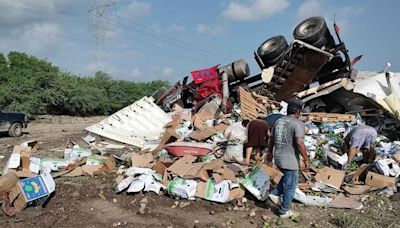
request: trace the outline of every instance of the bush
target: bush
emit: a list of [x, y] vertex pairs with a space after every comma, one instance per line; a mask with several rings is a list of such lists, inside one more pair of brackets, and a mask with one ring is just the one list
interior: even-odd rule
[[90, 116], [93, 115], [108, 115], [130, 104], [144, 96], [148, 96], [158, 89], [164, 86], [168, 86], [168, 83], [164, 81], [155, 81], [144, 83], [139, 83], [112, 79], [111, 75], [103, 72], [97, 72], [94, 76], [88, 77], [79, 77], [70, 73], [61, 71], [50, 63], [45, 60], [41, 60], [33, 56], [29, 56], [24, 53], [14, 52], [9, 52], [7, 58], [0, 52], [0, 109], [23, 112], [32, 117], [43, 114], [62, 115]]

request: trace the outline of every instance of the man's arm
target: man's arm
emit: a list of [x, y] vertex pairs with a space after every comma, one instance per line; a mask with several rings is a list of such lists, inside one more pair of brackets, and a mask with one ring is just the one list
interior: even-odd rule
[[309, 157], [308, 157], [306, 148], [304, 142], [303, 138], [297, 137], [296, 138], [296, 144], [299, 151], [299, 153], [300, 153], [304, 160], [305, 168], [306, 170], [310, 168], [310, 164]]

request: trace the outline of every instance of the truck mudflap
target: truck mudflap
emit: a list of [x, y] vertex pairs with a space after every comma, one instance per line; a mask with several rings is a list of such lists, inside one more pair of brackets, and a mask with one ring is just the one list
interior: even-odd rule
[[291, 44], [291, 46], [284, 55], [281, 60], [277, 63], [273, 69], [273, 74], [269, 81], [263, 81], [266, 83], [263, 89], [269, 91], [265, 94], [271, 99], [278, 101], [286, 100], [292, 97], [295, 93], [303, 90], [305, 85], [311, 82], [323, 66], [335, 56], [330, 53], [298, 40], [294, 40]]

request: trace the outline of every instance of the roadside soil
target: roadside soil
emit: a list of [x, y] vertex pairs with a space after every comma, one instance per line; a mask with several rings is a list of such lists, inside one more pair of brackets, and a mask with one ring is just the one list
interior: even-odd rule
[[[0, 227], [387, 227], [385, 228], [400, 227], [400, 219], [398, 215], [400, 210], [400, 195], [396, 194], [390, 199], [371, 193], [364, 202], [364, 208], [360, 210], [354, 210], [313, 207], [309, 207], [296, 203], [293, 206], [296, 211], [300, 212], [300, 217], [297, 221], [279, 219], [275, 214], [277, 208], [269, 201], [265, 202], [256, 201], [251, 195], [246, 195], [248, 201], [245, 207], [237, 208], [235, 203], [220, 204], [203, 200], [190, 201], [174, 199], [164, 195], [157, 195], [153, 193], [135, 194], [115, 194], [112, 188], [116, 174], [111, 174], [106, 176], [90, 177], [61, 177], [56, 179], [56, 192], [43, 207], [30, 207], [13, 217], [8, 217], [0, 210]], [[4, 135], [0, 135], [0, 171], [4, 167], [11, 152], [11, 146], [29, 140], [36, 140], [40, 142], [39, 150], [33, 155], [38, 157], [63, 156], [62, 146], [70, 139], [84, 147], [85, 144], [81, 137], [85, 135], [84, 128], [103, 119], [105, 117], [93, 117], [87, 118], [63, 116], [45, 116], [30, 123], [23, 136], [19, 138], [11, 138]], [[140, 203], [146, 198], [147, 204], [144, 210], [140, 212]]]

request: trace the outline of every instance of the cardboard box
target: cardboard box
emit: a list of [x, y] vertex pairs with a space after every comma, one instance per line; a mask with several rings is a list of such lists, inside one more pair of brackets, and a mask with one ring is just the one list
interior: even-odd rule
[[248, 174], [246, 176], [241, 182], [242, 185], [259, 200], [264, 200], [268, 197], [271, 183], [270, 182], [270, 177], [268, 174], [268, 170], [266, 165], [262, 164], [261, 165], [255, 166], [252, 171]]
[[198, 183], [196, 195], [201, 198], [212, 201], [216, 202], [225, 203], [230, 201], [230, 188], [231, 182], [226, 180], [219, 183], [218, 183], [213, 179], [215, 178], [211, 178], [206, 182], [202, 182]]
[[198, 183], [196, 181], [192, 180], [187, 180], [177, 177], [176, 177], [171, 181], [170, 181], [167, 187], [167, 191], [169, 195], [185, 199], [189, 199], [193, 198], [196, 194], [197, 185]]
[[30, 161], [29, 168], [30, 172], [34, 173], [39, 174], [40, 168], [41, 159], [34, 157], [30, 157]]
[[283, 173], [277, 169], [277, 168], [264, 165], [263, 164], [263, 168], [267, 173], [270, 177], [271, 180], [273, 184], [277, 185], [282, 177], [283, 177]]
[[29, 206], [37, 206], [43, 204], [47, 200], [50, 195], [55, 189], [55, 183], [49, 172], [38, 176], [33, 177], [24, 179], [19, 181], [15, 187], [10, 195], [11, 201], [18, 212], [25, 208]]
[[345, 176], [345, 172], [340, 170], [333, 169], [331, 168], [325, 167], [320, 169], [319, 169], [315, 177], [315, 180], [318, 182], [325, 184], [330, 187], [332, 187], [338, 190], [339, 190], [343, 182], [343, 180]]
[[388, 187], [392, 187], [396, 185], [396, 180], [394, 177], [390, 177], [386, 176], [376, 173], [370, 171], [370, 172], [367, 173], [367, 176], [365, 181], [366, 185], [372, 186], [375, 187], [382, 187], [380, 188]]

